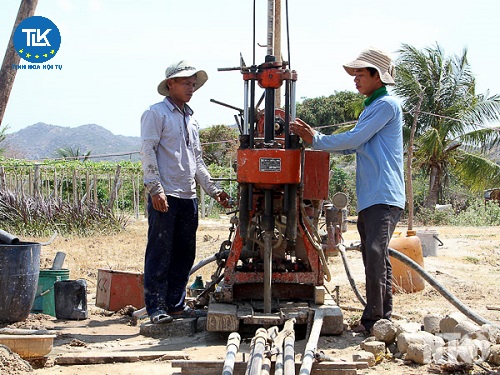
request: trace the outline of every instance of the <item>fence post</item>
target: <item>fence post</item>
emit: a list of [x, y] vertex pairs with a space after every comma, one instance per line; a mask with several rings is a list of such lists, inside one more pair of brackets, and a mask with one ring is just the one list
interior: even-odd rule
[[113, 205], [116, 198], [119, 187], [119, 180], [121, 168], [120, 164], [119, 166], [118, 164], [117, 169], [115, 175], [114, 181], [111, 189], [109, 203], [108, 201], [107, 209], [112, 210]]
[[205, 216], [205, 193], [203, 189], [204, 188], [200, 188], [200, 192], [201, 208], [201, 216], [204, 220]]
[[0, 166], [0, 189], [3, 190], [7, 190], [6, 187], [5, 173], [4, 168], [3, 166]]

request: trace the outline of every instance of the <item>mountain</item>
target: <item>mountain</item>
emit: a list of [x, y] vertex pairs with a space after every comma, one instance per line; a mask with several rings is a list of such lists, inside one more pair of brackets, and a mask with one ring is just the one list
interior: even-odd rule
[[[66, 149], [79, 150], [79, 155], [83, 155], [89, 151], [93, 161], [107, 161], [130, 160], [135, 161], [139, 160], [140, 137], [116, 135], [101, 126], [94, 124], [82, 125], [74, 128], [51, 125], [43, 123], [38, 123], [7, 135], [5, 139], [0, 145], [1, 148], [5, 149], [4, 156], [13, 158], [35, 160], [60, 158], [56, 151], [62, 148]], [[121, 155], [126, 153], [133, 153], [130, 155]]]

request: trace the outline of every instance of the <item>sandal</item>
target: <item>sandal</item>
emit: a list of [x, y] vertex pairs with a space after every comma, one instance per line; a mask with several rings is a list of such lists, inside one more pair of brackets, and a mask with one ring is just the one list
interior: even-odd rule
[[157, 310], [157, 311], [153, 313], [150, 317], [151, 323], [154, 324], [162, 324], [169, 323], [173, 321], [173, 317], [169, 315], [163, 310]]
[[358, 323], [360, 324], [351, 327], [351, 330], [355, 333], [361, 333], [365, 335], [369, 335], [371, 334], [371, 330], [367, 329], [362, 323]]
[[207, 315], [207, 311], [205, 310], [196, 310], [186, 306], [184, 309], [176, 311], [170, 312], [169, 313], [171, 317], [175, 319], [186, 318], [206, 317]]

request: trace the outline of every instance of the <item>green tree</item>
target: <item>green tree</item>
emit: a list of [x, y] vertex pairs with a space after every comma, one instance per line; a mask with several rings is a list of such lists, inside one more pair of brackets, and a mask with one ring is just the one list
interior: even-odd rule
[[[0, 143], [4, 141], [6, 137], [6, 134], [5, 134], [9, 127], [7, 126], [9, 125], [6, 125], [0, 128]], [[0, 147], [0, 154], [1, 154], [6, 150], [3, 147]]]
[[200, 130], [200, 139], [203, 151], [203, 158], [207, 165], [217, 164], [216, 165], [228, 167], [233, 159], [234, 161], [236, 156], [236, 151], [238, 147], [238, 130], [226, 125], [215, 125], [210, 127]]
[[325, 134], [331, 134], [337, 126], [325, 127], [327, 125], [336, 125], [355, 120], [359, 115], [362, 109], [363, 96], [353, 92], [345, 91], [341, 91], [327, 97], [323, 96], [316, 98], [305, 98], [302, 102], [297, 104], [297, 116], [309, 124], [314, 127], [323, 127], [321, 131]]
[[81, 151], [79, 147], [75, 149], [74, 147], [68, 146], [69, 147], [60, 148], [55, 151], [56, 155], [66, 159], [74, 160], [81, 159], [84, 161], [88, 160], [89, 157], [92, 151], [88, 151], [84, 153], [81, 153]]
[[413, 123], [415, 132], [415, 150], [413, 163], [428, 176], [428, 192], [423, 206], [433, 208], [443, 196], [452, 173], [473, 190], [477, 191], [500, 184], [500, 166], [484, 157], [485, 151], [500, 143], [499, 127], [493, 127], [488, 124], [500, 121], [500, 95], [475, 94], [475, 79], [467, 59], [467, 50], [464, 48], [462, 55], [447, 57], [440, 45], [420, 51], [409, 45], [403, 44], [398, 53], [395, 93], [403, 99], [404, 121], [407, 135]]

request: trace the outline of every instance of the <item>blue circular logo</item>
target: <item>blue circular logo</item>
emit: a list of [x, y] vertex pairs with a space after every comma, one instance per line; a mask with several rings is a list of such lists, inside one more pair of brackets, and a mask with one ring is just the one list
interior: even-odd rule
[[17, 27], [15, 31], [13, 40], [15, 49], [21, 58], [32, 63], [43, 63], [54, 57], [59, 49], [61, 42], [61, 38], [59, 30], [55, 24], [50, 19], [39, 16], [33, 16], [23, 20]]

